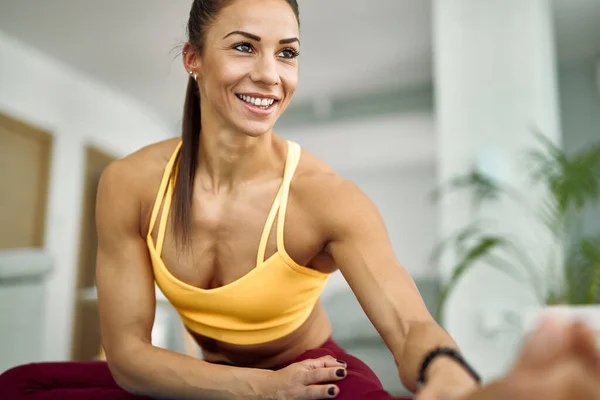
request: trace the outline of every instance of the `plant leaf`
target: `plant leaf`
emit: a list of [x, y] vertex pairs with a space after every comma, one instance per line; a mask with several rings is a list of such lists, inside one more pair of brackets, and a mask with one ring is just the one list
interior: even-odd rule
[[557, 206], [555, 220], [562, 220], [567, 212], [571, 209], [581, 211], [588, 203], [598, 201], [600, 197], [600, 143], [587, 147], [583, 150], [572, 155], [568, 155], [565, 151], [559, 148], [543, 135], [536, 134], [537, 138], [541, 145], [542, 149], [536, 149], [528, 152], [528, 158], [530, 170], [530, 176], [533, 183], [543, 183], [553, 196]]
[[449, 282], [443, 288], [438, 303], [438, 307], [439, 319], [441, 320], [445, 303], [449, 295], [463, 275], [476, 265], [477, 262], [487, 258], [487, 264], [507, 274], [513, 279], [518, 280], [514, 275], [514, 271], [500, 263], [490, 260], [490, 254], [494, 249], [499, 248], [506, 244], [507, 240], [499, 236], [490, 235], [486, 235], [476, 239], [475, 243], [471, 245], [455, 266]]
[[473, 169], [467, 174], [454, 178], [444, 185], [436, 189], [433, 194], [433, 200], [437, 201], [447, 193], [450, 191], [459, 190], [471, 190], [473, 202], [474, 207], [478, 207], [484, 202], [497, 199], [501, 194], [501, 188], [495, 180], [475, 169]]
[[565, 264], [565, 276], [566, 280], [568, 301], [573, 304], [594, 304], [599, 301], [600, 287], [600, 236], [596, 237], [586, 238], [575, 243], [570, 250], [568, 259]]
[[435, 246], [430, 257], [430, 262], [437, 262], [448, 248], [452, 246], [455, 251], [460, 252], [460, 243], [464, 242], [477, 235], [482, 233], [481, 223], [480, 221], [476, 221], [469, 224], [465, 227], [459, 230]]

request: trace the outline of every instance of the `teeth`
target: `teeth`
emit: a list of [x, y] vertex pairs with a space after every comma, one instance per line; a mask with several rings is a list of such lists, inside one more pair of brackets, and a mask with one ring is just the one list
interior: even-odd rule
[[267, 107], [271, 106], [274, 102], [274, 99], [262, 98], [256, 98], [244, 95], [238, 95], [238, 98], [242, 99], [244, 101], [259, 107]]

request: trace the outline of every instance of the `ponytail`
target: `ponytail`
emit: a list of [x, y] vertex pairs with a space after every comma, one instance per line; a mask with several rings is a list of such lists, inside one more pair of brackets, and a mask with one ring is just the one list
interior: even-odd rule
[[176, 177], [171, 211], [174, 224], [173, 227], [177, 243], [183, 246], [189, 243], [191, 236], [191, 208], [194, 185], [195, 172], [197, 166], [200, 137], [201, 124], [200, 113], [200, 96], [198, 86], [195, 80], [190, 76], [189, 78], [184, 107], [182, 126], [182, 146], [173, 173]]
[[[200, 96], [197, 82], [190, 76], [188, 84], [184, 107], [182, 126], [182, 146], [171, 177], [175, 179], [175, 184], [172, 202], [171, 215], [176, 240], [180, 248], [189, 243], [191, 239], [191, 208], [195, 174], [197, 166], [201, 127], [200, 102]], [[199, 54], [203, 53], [206, 32], [223, 8], [230, 4], [232, 0], [194, 0], [190, 12], [187, 27], [188, 40]], [[299, 23], [299, 13], [297, 0], [287, 0], [293, 11]]]

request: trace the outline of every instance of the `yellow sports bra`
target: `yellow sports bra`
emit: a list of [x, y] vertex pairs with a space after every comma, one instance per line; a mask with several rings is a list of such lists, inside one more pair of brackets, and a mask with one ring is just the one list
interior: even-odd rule
[[[212, 289], [203, 289], [184, 283], [172, 275], [162, 260], [161, 255], [173, 192], [174, 180], [171, 173], [181, 146], [181, 142], [175, 150], [165, 169], [151, 217], [147, 240], [156, 283], [180, 315], [187, 328], [201, 335], [225, 342], [242, 345], [263, 343], [277, 339], [291, 333], [303, 324], [311, 313], [330, 275], [295, 263], [285, 251], [284, 242], [284, 228], [286, 208], [290, 184], [300, 158], [300, 145], [289, 141], [283, 180], [268, 216], [259, 245], [255, 268], [242, 277], [229, 284]], [[265, 254], [268, 238], [277, 215], [277, 251], [265, 261]], [[164, 204], [159, 223], [156, 245], [151, 235], [163, 200]]]

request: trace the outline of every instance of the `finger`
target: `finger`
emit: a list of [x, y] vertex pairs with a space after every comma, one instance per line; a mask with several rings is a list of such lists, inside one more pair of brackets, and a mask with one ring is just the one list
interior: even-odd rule
[[[509, 381], [504, 380], [500, 380], [487, 384], [479, 389], [472, 392], [461, 398], [461, 400], [503, 400], [510, 399], [515, 400], [517, 399], [532, 400], [536, 397], [530, 398], [521, 396], [521, 397], [515, 395], [516, 389], [514, 384]], [[418, 398], [416, 399], [420, 400], [422, 399]]]
[[435, 393], [426, 389], [422, 390], [423, 391], [418, 392], [415, 398], [415, 400], [436, 400]]
[[337, 360], [333, 357], [329, 355], [314, 359], [310, 359], [304, 360], [299, 363], [310, 369], [320, 368], [335, 367], [341, 367], [345, 368], [347, 364], [342, 360]]
[[[586, 399], [595, 400], [600, 399], [600, 380], [590, 372], [584, 364], [577, 360], [572, 360], [568, 362], [564, 362], [553, 368], [550, 373], [544, 375], [544, 378], [536, 391], [535, 395], [543, 395], [543, 398], [548, 398], [564, 400], [571, 399]], [[532, 390], [531, 394], [534, 394]]]
[[304, 388], [299, 398], [303, 400], [316, 400], [321, 399], [334, 398], [338, 396], [339, 392], [339, 388], [334, 385], [312, 385]]
[[550, 317], [544, 319], [535, 331], [531, 334], [523, 348], [517, 364], [517, 368], [526, 367], [537, 367], [546, 365], [561, 356], [570, 351], [570, 341], [568, 337], [568, 326], [566, 322], [559, 318], [555, 317]]
[[597, 348], [597, 340], [594, 332], [582, 322], [576, 322], [571, 326], [572, 336], [572, 346], [574, 351], [588, 366], [596, 375], [600, 376], [600, 354]]
[[312, 369], [304, 372], [304, 376], [301, 381], [306, 385], [310, 385], [314, 384], [338, 381], [346, 377], [347, 373], [346, 368], [338, 366], [333, 368], [322, 368]]

